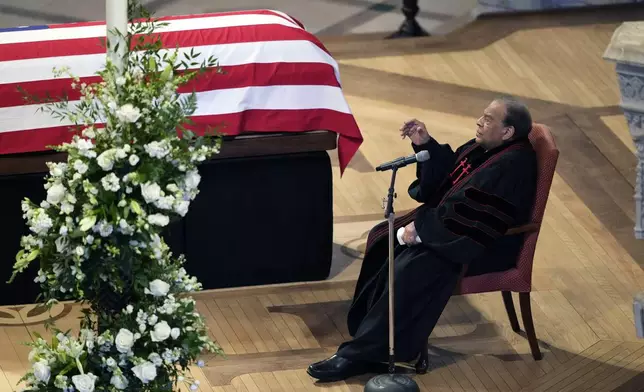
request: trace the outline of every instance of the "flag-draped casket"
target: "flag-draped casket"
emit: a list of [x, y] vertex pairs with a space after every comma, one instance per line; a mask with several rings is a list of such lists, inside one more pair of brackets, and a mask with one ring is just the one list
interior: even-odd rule
[[[192, 119], [197, 131], [213, 126], [224, 125], [219, 131], [234, 138], [223, 142], [222, 157], [201, 165], [201, 192], [184, 219], [168, 230], [166, 238], [175, 252], [187, 254], [187, 270], [202, 281], [205, 288], [212, 288], [304, 280], [323, 279], [329, 274], [332, 248], [332, 175], [330, 158], [325, 147], [317, 151], [309, 143], [300, 151], [292, 146], [288, 153], [279, 153], [279, 148], [249, 157], [238, 153], [229, 160], [224, 152], [233, 150], [241, 135], [251, 133], [257, 144], [279, 142], [281, 135], [294, 143], [315, 131], [329, 131], [337, 150], [340, 171], [344, 170], [362, 142], [359, 129], [342, 92], [338, 65], [326, 48], [295, 19], [278, 11], [259, 10], [159, 18], [168, 25], [157, 29], [165, 48], [198, 53], [202, 59], [214, 56], [224, 73], [211, 73], [185, 88], [181, 93], [197, 92], [198, 106]], [[42, 170], [25, 171], [20, 159], [44, 153], [48, 146], [70, 141], [69, 125], [38, 109], [40, 105], [25, 101], [18, 87], [31, 95], [56, 97], [67, 95], [71, 103], [79, 98], [67, 76], [55, 77], [53, 68], [67, 67], [83, 83], [98, 81], [96, 74], [105, 64], [106, 54], [101, 40], [107, 35], [104, 21], [31, 27], [0, 30], [0, 190], [0, 205], [3, 222], [0, 231], [4, 246], [0, 253], [0, 265], [7, 274], [17, 252], [20, 236], [26, 231], [19, 202], [26, 196], [37, 202], [44, 197]], [[0, 298], [11, 298], [2, 303], [24, 303], [32, 300], [37, 289], [28, 277], [24, 281], [0, 287]], [[10, 174], [11, 161], [18, 171]]]
[[[306, 31], [299, 21], [281, 12], [268, 10], [259, 10], [159, 18], [168, 25], [157, 28], [164, 47], [173, 50], [178, 47], [180, 52], [198, 52], [202, 60], [213, 56], [225, 72], [221, 74], [212, 74], [185, 88], [185, 93], [195, 90], [198, 96], [198, 107], [193, 119], [197, 126], [225, 124], [224, 133], [234, 135], [244, 132], [297, 132], [326, 129], [337, 134], [340, 168], [344, 169], [363, 140], [341, 89], [338, 64], [318, 39]], [[18, 86], [31, 95], [58, 97], [67, 93], [71, 101], [78, 98], [77, 91], [70, 88], [72, 81], [65, 76], [55, 78], [51, 68], [69, 67], [72, 74], [81, 78], [81, 82], [91, 82], [99, 80], [96, 74], [105, 64], [106, 52], [100, 40], [106, 36], [105, 22], [80, 23], [7, 29], [0, 33], [0, 154], [32, 152], [69, 140], [68, 125], [46, 113], [37, 111], [38, 106], [25, 102]]]

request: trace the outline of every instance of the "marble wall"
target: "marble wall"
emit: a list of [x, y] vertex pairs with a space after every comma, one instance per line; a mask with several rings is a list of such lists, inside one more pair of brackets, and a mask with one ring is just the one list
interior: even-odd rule
[[477, 14], [488, 13], [543, 10], [561, 8], [582, 7], [618, 4], [640, 3], [644, 3], [644, 0], [478, 0]]

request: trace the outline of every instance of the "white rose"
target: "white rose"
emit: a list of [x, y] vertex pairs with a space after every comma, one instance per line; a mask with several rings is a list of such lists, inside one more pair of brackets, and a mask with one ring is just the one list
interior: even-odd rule
[[129, 161], [130, 165], [135, 166], [139, 161], [139, 157], [135, 154], [134, 154], [129, 157]]
[[49, 366], [47, 361], [40, 360], [42, 361], [37, 362], [33, 365], [33, 369], [34, 377], [38, 380], [44, 383], [48, 383], [51, 375], [51, 370]]
[[168, 293], [170, 286], [169, 284], [159, 279], [156, 279], [149, 283], [149, 288], [150, 292], [153, 296], [160, 297], [164, 296]]
[[160, 198], [161, 189], [158, 184], [149, 182], [140, 185], [142, 195], [147, 203], [152, 203]]
[[113, 375], [111, 378], [110, 383], [116, 388], [120, 390], [125, 390], [129, 384], [127, 378], [126, 378], [122, 375]]
[[121, 328], [115, 339], [115, 344], [118, 351], [124, 354], [128, 353], [132, 347], [134, 343], [134, 336], [132, 332], [126, 329]]
[[78, 392], [93, 392], [95, 387], [95, 381], [97, 377], [91, 373], [86, 373], [88, 374], [76, 375], [72, 377], [72, 381]]
[[116, 111], [116, 115], [120, 121], [128, 123], [134, 123], [140, 118], [141, 114], [140, 110], [131, 104], [124, 104]]
[[69, 203], [65, 201], [66, 202], [62, 202], [60, 207], [62, 212], [65, 214], [69, 214], [68, 215], [72, 213], [74, 209], [74, 205]]
[[168, 325], [166, 321], [161, 321], [155, 325], [154, 330], [150, 332], [151, 337], [152, 341], [157, 342], [164, 341], [170, 336], [171, 330], [170, 326]]
[[161, 214], [153, 214], [148, 216], [147, 220], [150, 224], [163, 227], [168, 225], [169, 223], [169, 217], [165, 215]]
[[107, 150], [100, 154], [97, 158], [97, 162], [100, 167], [105, 171], [109, 171], [113, 168], [114, 160], [115, 150], [111, 149]]
[[171, 195], [167, 195], [169, 196], [165, 196], [158, 199], [155, 204], [159, 209], [170, 210], [172, 209], [172, 206], [175, 201], [175, 198]]
[[47, 202], [51, 204], [57, 205], [58, 203], [64, 199], [66, 191], [65, 187], [61, 184], [53, 184], [47, 191]]
[[171, 332], [171, 336], [173, 339], [177, 339], [180, 335], [180, 329], [178, 328], [172, 328]]
[[155, 379], [157, 375], [156, 368], [154, 364], [148, 361], [146, 361], [132, 368], [132, 372], [134, 373], [136, 377], [140, 379], [142, 383], [146, 384], [151, 381]]

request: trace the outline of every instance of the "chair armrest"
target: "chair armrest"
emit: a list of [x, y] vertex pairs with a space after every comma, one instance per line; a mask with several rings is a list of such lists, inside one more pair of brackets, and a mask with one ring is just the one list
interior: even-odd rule
[[507, 235], [513, 235], [531, 232], [535, 232], [539, 230], [540, 228], [540, 223], [530, 223], [517, 227], [511, 228], [504, 234]]

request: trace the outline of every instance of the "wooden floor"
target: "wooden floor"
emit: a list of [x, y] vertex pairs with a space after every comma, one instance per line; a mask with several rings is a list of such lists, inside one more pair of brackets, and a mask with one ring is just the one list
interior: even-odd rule
[[[452, 298], [430, 340], [432, 370], [416, 379], [423, 391], [620, 391], [644, 391], [644, 340], [637, 340], [633, 324], [632, 296], [644, 288], [644, 243], [633, 238], [634, 149], [618, 105], [620, 98], [613, 66], [600, 58], [620, 19], [642, 18], [642, 14], [611, 12], [601, 15], [575, 14], [482, 20], [451, 36], [407, 41], [403, 43], [329, 40], [329, 47], [340, 61], [344, 90], [365, 136], [365, 144], [341, 180], [335, 159], [335, 250], [332, 277], [326, 282], [225, 290], [197, 294], [199, 309], [206, 317], [213, 336], [228, 354], [227, 358], [206, 358], [206, 368], [194, 370], [203, 391], [234, 392], [297, 391], [361, 391], [368, 376], [328, 385], [316, 385], [304, 370], [308, 364], [330, 355], [347, 336], [344, 320], [359, 267], [368, 229], [382, 218], [381, 200], [388, 186], [389, 176], [372, 170], [380, 162], [411, 153], [410, 145], [399, 138], [397, 128], [412, 116], [424, 120], [434, 137], [455, 146], [473, 137], [476, 119], [491, 99], [501, 93], [512, 93], [528, 101], [536, 121], [552, 126], [561, 154], [535, 259], [533, 307], [536, 328], [544, 359], [534, 362], [525, 337], [512, 332], [499, 293]], [[28, 349], [19, 343], [30, 339], [33, 332], [43, 332], [44, 314], [32, 307], [0, 308], [0, 391], [18, 390], [16, 383], [26, 369]], [[416, 205], [404, 192], [415, 172], [411, 169], [399, 173], [397, 208], [400, 213]], [[79, 308], [61, 304], [55, 312], [59, 329], [76, 328]]]

